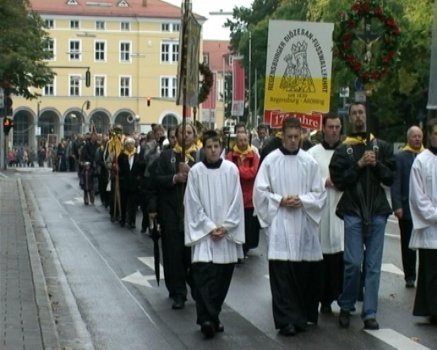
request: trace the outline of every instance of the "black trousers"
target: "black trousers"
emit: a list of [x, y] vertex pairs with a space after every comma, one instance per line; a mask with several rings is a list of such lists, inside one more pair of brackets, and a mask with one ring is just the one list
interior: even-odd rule
[[230, 285], [235, 264], [215, 264], [211, 262], [207, 263], [192, 263], [192, 274], [193, 278], [196, 304], [197, 318], [197, 324], [201, 325], [203, 323], [207, 321], [213, 322], [217, 325], [220, 323], [219, 316]]
[[184, 240], [184, 232], [179, 229], [179, 224], [167, 221], [165, 216], [160, 220], [162, 229], [161, 235], [162, 241], [163, 263], [165, 283], [168, 290], [170, 298], [174, 298], [177, 294], [186, 299], [187, 293], [187, 288], [186, 284], [191, 284], [191, 248], [185, 247]]
[[412, 250], [413, 249], [408, 248], [413, 226], [412, 220], [399, 220], [399, 224], [401, 240], [401, 250], [403, 267], [405, 279], [407, 281], [416, 281], [416, 251]]
[[254, 208], [244, 208], [245, 228], [245, 242], [243, 245], [243, 251], [245, 256], [249, 250], [257, 248], [259, 243], [259, 233], [260, 227], [259, 222], [256, 216], [253, 216]]
[[419, 264], [417, 286], [416, 294], [413, 312], [413, 315], [418, 316], [437, 316], [437, 249], [419, 249]]
[[338, 299], [338, 297], [342, 291], [344, 263], [343, 262], [343, 252], [332, 254], [323, 254], [322, 271], [322, 290], [321, 297], [320, 301], [322, 305], [330, 305], [334, 301]]
[[272, 301], [274, 322], [277, 329], [280, 329], [290, 324], [297, 326], [301, 328], [305, 328], [308, 321], [315, 323], [318, 321], [318, 306], [320, 298], [322, 265], [322, 261], [312, 262], [295, 262], [289, 261], [269, 260], [270, 283], [272, 295]]

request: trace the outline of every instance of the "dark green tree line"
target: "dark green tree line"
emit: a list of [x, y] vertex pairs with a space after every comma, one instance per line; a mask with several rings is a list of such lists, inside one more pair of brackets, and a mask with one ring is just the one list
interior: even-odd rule
[[[389, 71], [374, 87], [372, 96], [369, 97], [369, 105], [374, 121], [373, 129], [378, 132], [383, 132], [386, 137], [392, 140], [402, 140], [407, 127], [420, 121], [426, 114], [427, 95], [429, 83], [429, 72], [431, 49], [431, 36], [434, 0], [380, 0], [381, 6], [393, 15], [401, 31], [399, 48]], [[269, 19], [278, 19], [335, 23], [334, 38], [338, 32], [339, 12], [351, 9], [352, 0], [255, 0], [250, 8], [234, 8], [233, 19], [226, 24], [231, 29], [231, 47], [234, 52], [244, 55], [246, 71], [248, 67], [249, 33], [251, 33], [252, 63], [251, 71], [253, 84], [252, 89], [258, 89], [258, 114], [262, 116], [264, 93], [264, 82], [267, 46], [268, 24]], [[340, 87], [349, 86], [353, 98], [356, 76], [341, 58], [337, 56], [334, 48], [334, 55], [332, 71], [332, 87], [331, 110], [336, 111], [342, 104], [339, 94]], [[255, 69], [258, 76], [254, 76]]]
[[13, 94], [21, 95], [26, 98], [36, 98], [35, 94], [30, 91], [29, 87], [34, 87], [41, 88], [53, 80], [53, 73], [44, 60], [49, 59], [51, 54], [46, 50], [47, 41], [49, 37], [47, 32], [43, 29], [44, 24], [40, 16], [31, 10], [28, 0], [0, 0], [0, 87], [5, 88], [9, 88]]

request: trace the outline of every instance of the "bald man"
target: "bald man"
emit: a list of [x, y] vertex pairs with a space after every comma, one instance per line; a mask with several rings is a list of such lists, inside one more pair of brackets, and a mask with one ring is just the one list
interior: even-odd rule
[[411, 168], [414, 160], [419, 153], [424, 149], [422, 144], [423, 136], [422, 130], [416, 126], [411, 126], [407, 132], [407, 144], [401, 151], [396, 154], [396, 170], [394, 182], [391, 188], [392, 207], [395, 215], [398, 219], [401, 238], [401, 249], [405, 283], [406, 288], [414, 288], [416, 279], [416, 252], [408, 247], [413, 227], [409, 203], [409, 185]]

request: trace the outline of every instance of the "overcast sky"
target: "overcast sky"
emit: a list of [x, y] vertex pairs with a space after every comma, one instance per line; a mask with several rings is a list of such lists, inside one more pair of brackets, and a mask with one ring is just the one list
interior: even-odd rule
[[[232, 18], [232, 16], [218, 15], [210, 15], [209, 12], [219, 12], [223, 9], [223, 12], [232, 12], [233, 8], [242, 6], [250, 8], [253, 0], [220, 0], [216, 2], [211, 0], [191, 0], [193, 12], [202, 15], [208, 19], [203, 25], [203, 39], [212, 40], [229, 40], [229, 31], [227, 28], [223, 28], [223, 24], [225, 23], [227, 18]], [[182, 0], [162, 0], [180, 7], [184, 1]]]

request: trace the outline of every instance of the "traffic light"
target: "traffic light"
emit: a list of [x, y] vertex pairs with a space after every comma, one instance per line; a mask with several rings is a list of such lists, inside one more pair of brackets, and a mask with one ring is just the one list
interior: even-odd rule
[[150, 107], [151, 103], [151, 98], [149, 97], [147, 97], [147, 106]]
[[89, 69], [87, 69], [85, 76], [85, 83], [86, 87], [90, 87], [91, 85], [91, 74]]
[[3, 121], [3, 130], [5, 135], [8, 135], [10, 130], [13, 126], [13, 122], [11, 118], [7, 117], [5, 117]]

